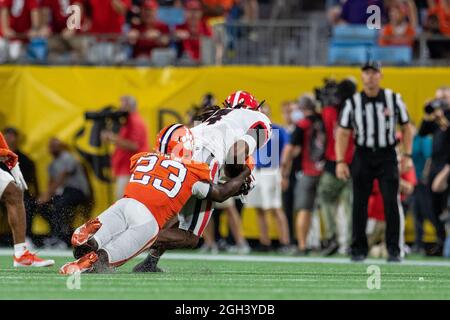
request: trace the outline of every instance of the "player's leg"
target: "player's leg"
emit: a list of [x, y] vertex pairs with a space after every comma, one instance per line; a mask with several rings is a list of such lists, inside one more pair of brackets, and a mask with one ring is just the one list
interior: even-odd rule
[[268, 225], [266, 217], [266, 211], [261, 208], [257, 208], [256, 210], [257, 214], [257, 218], [259, 227], [260, 234], [259, 237], [259, 241], [261, 246], [261, 250], [270, 250], [271, 242], [271, 240], [269, 236], [269, 232]]
[[1, 199], [5, 205], [8, 217], [8, 222], [12, 231], [14, 246], [14, 267], [42, 267], [54, 265], [54, 260], [43, 260], [27, 250], [27, 246], [25, 242], [26, 234], [26, 214], [23, 199], [23, 193], [16, 184], [13, 177], [7, 172], [0, 169], [0, 193]]
[[212, 202], [205, 200], [200, 200], [192, 197], [183, 208], [182, 213], [178, 214], [179, 224], [174, 224], [169, 228], [163, 229], [158, 236], [157, 240], [150, 250], [148, 255], [145, 260], [138, 264], [133, 268], [133, 272], [163, 272], [160, 268], [157, 267], [159, 260], [166, 250], [193, 248], [195, 248], [209, 221], [212, 214]]
[[[74, 262], [67, 264], [60, 269], [62, 274], [70, 273], [75, 266], [83, 267], [82, 271], [106, 272], [112, 267], [116, 267], [120, 266], [150, 247], [154, 242], [159, 231], [158, 223], [146, 206], [133, 199], [121, 199], [113, 209], [106, 212], [99, 217], [102, 224], [100, 228], [91, 238], [88, 242], [93, 250], [78, 260]], [[89, 263], [85, 263], [87, 259]]]
[[[178, 215], [180, 232], [172, 231], [165, 233], [165, 239], [164, 243], [158, 239], [158, 244], [161, 248], [164, 244], [164, 250], [151, 250], [146, 259], [134, 267], [133, 272], [156, 272], [162, 270], [156, 267], [162, 254], [171, 245], [171, 249], [195, 247], [204, 231], [212, 215], [213, 209], [211, 201], [205, 200], [201, 200], [191, 197]], [[211, 153], [204, 148], [201, 152], [194, 156], [193, 160], [209, 164], [211, 171], [212, 183], [217, 183], [219, 174], [219, 163]], [[172, 245], [168, 244], [171, 240], [175, 241]]]
[[[72, 245], [74, 248], [74, 257], [77, 259], [88, 253], [97, 249], [94, 244], [101, 243], [105, 244], [112, 240], [116, 236], [125, 231], [127, 227], [123, 213], [128, 199], [121, 199], [115, 203], [96, 218], [88, 221], [83, 225], [76, 229], [72, 236], [71, 241]], [[98, 241], [91, 241], [94, 236], [97, 236]]]
[[281, 175], [279, 169], [268, 169], [266, 173], [267, 177], [262, 190], [263, 208], [268, 211], [272, 211], [275, 216], [279, 239], [279, 243], [283, 246], [279, 249], [283, 252], [287, 252], [291, 249], [289, 247], [290, 241], [289, 228], [287, 218], [285, 213], [282, 208], [282, 200], [281, 179]]

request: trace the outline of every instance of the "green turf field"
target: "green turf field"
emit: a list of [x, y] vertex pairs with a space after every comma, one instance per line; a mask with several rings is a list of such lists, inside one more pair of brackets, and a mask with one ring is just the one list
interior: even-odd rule
[[415, 262], [410, 260], [401, 265], [386, 265], [383, 260], [378, 261], [381, 272], [381, 290], [368, 290], [367, 285], [367, 268], [369, 264], [349, 264], [346, 259], [324, 259], [320, 262], [314, 262], [314, 259], [289, 258], [285, 261], [270, 261], [271, 257], [253, 256], [242, 258], [248, 260], [262, 258], [266, 261], [236, 261], [242, 257], [230, 256], [214, 256], [212, 261], [195, 254], [182, 254], [179, 260], [175, 254], [161, 261], [161, 267], [166, 268], [166, 273], [158, 274], [132, 274], [130, 271], [135, 262], [125, 265], [114, 274], [97, 275], [89, 274], [81, 275], [81, 290], [68, 290], [66, 283], [67, 277], [57, 275], [58, 268], [70, 258], [56, 257], [56, 266], [48, 269], [16, 270], [11, 267], [11, 257], [0, 256], [0, 299], [450, 299], [450, 260], [432, 260], [436, 265], [420, 265], [429, 263], [424, 260]]

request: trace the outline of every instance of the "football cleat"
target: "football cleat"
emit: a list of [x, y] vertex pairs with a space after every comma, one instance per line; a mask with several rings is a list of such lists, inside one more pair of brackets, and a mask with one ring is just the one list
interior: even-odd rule
[[83, 225], [76, 229], [72, 236], [71, 241], [73, 247], [77, 247], [86, 244], [89, 239], [101, 228], [102, 224], [97, 217], [96, 219], [90, 220]]
[[31, 252], [27, 250], [18, 258], [14, 256], [14, 267], [49, 267], [54, 265], [56, 261], [48, 259], [49, 260], [47, 260], [39, 258], [35, 253], [31, 253]]
[[73, 262], [71, 262], [67, 263], [60, 268], [59, 273], [63, 275], [70, 275], [75, 273], [79, 273], [88, 272], [92, 269], [94, 264], [98, 259], [98, 255], [94, 252], [90, 252], [79, 259]]

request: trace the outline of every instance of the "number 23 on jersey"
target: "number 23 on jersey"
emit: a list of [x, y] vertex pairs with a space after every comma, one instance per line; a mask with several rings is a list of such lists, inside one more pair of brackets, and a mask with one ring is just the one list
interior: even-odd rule
[[[182, 184], [186, 178], [187, 170], [183, 163], [169, 159], [162, 159], [155, 155], [151, 155], [147, 154], [147, 155], [140, 157], [135, 163], [130, 182], [145, 185], [151, 185], [156, 189], [165, 193], [169, 198], [175, 198], [181, 190]], [[170, 168], [175, 169], [174, 173]]]

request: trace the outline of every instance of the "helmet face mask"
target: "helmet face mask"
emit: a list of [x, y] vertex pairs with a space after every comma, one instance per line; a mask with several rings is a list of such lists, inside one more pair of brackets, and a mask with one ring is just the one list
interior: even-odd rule
[[233, 108], [237, 109], [241, 108], [254, 110], [257, 112], [264, 103], [264, 100], [262, 103], [258, 103], [258, 102], [254, 96], [248, 92], [244, 91], [238, 91], [236, 92], [231, 94], [226, 100], [224, 104], [227, 108]]
[[156, 144], [155, 149], [159, 152], [172, 157], [179, 159], [183, 159], [188, 160], [192, 159], [194, 147], [194, 138], [189, 128], [183, 125], [179, 124], [174, 124], [169, 126], [162, 129], [158, 135]]

